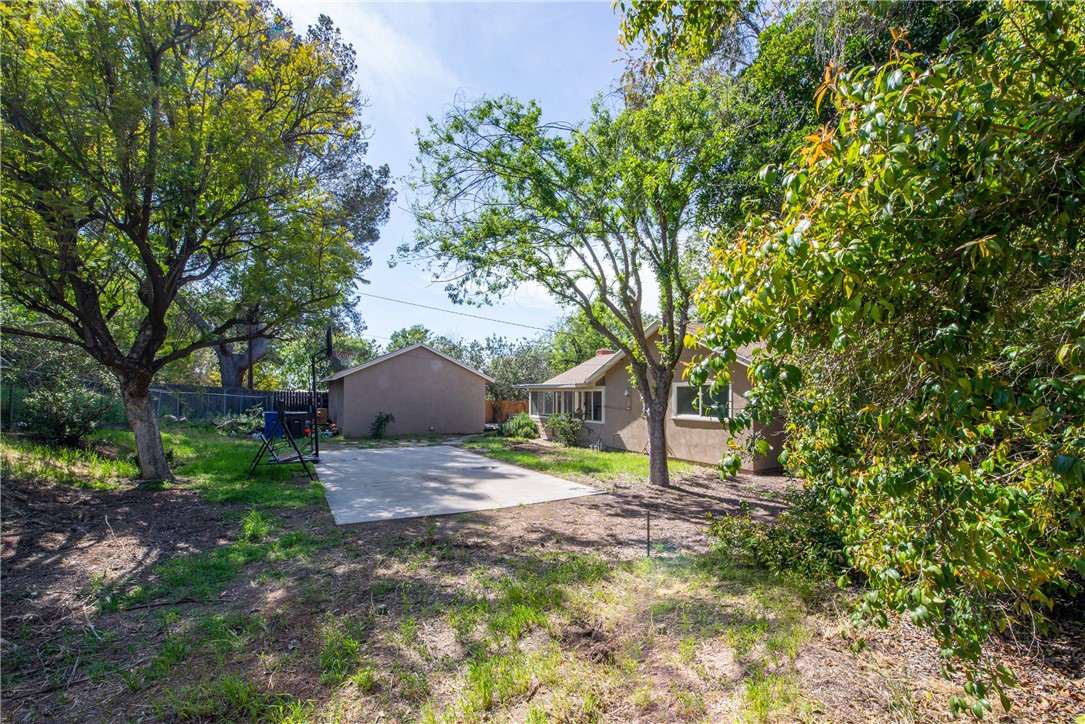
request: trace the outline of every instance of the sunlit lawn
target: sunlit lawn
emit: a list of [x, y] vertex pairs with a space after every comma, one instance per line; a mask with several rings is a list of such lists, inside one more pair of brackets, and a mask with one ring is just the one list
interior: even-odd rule
[[[586, 448], [561, 446], [557, 444], [503, 437], [495, 434], [467, 441], [463, 447], [502, 461], [562, 477], [609, 482], [621, 480], [638, 481], [647, 480], [649, 473], [649, 461], [647, 456], [639, 453], [617, 451], [607, 452]], [[690, 463], [671, 460], [668, 464], [671, 475], [678, 476], [700, 471], [703, 467]], [[539, 443], [530, 449], [520, 448], [524, 443]]]
[[[82, 597], [95, 635], [68, 637], [47, 663], [67, 675], [88, 671], [95, 687], [121, 680], [132, 705], [164, 720], [347, 721], [384, 717], [409, 721], [614, 721], [672, 715], [686, 721], [706, 720], [726, 710], [729, 718], [756, 721], [801, 714], [804, 705], [792, 663], [809, 635], [804, 610], [807, 587], [733, 564], [725, 555], [670, 555], [622, 562], [558, 549], [522, 549], [514, 555], [495, 555], [457, 543], [456, 531], [477, 525], [470, 514], [429, 526], [425, 535], [374, 537], [363, 528], [346, 532], [330, 524], [320, 484], [305, 481], [298, 466], [264, 467], [250, 480], [247, 470], [258, 445], [246, 437], [227, 437], [204, 425], [167, 427], [163, 436], [181, 486], [196, 489], [207, 503], [223, 505], [227, 541], [160, 561], [135, 576], [112, 578], [96, 574]], [[4, 474], [123, 493], [136, 471], [131, 434], [123, 431], [98, 432], [86, 450], [73, 451], [7, 438], [2, 447]], [[645, 455], [544, 446], [536, 452], [514, 449], [515, 441], [488, 436], [468, 443], [470, 449], [525, 467], [596, 483], [646, 479], [649, 464]], [[15, 656], [5, 661], [4, 683], [17, 686], [41, 664], [37, 659]], [[270, 606], [261, 597], [269, 587], [291, 585], [291, 595]], [[256, 659], [282, 683], [250, 673]], [[687, 463], [671, 463], [676, 476], [701, 469]], [[375, 556], [356, 553], [361, 540], [381, 551]], [[232, 584], [236, 603], [224, 605], [220, 593]], [[733, 661], [741, 675], [719, 669], [720, 660]], [[322, 523], [301, 525], [290, 511]]]

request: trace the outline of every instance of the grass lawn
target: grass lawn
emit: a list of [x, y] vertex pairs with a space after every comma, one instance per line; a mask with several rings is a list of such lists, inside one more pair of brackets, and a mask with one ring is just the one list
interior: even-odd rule
[[[662, 493], [645, 485], [646, 461], [642, 456], [545, 447], [529, 453], [521, 443], [484, 437], [469, 446], [488, 455], [532, 468], [624, 489], [611, 495], [461, 515], [335, 527], [320, 488], [292, 467], [261, 467], [252, 481], [246, 477], [256, 443], [192, 424], [165, 430], [179, 481], [151, 488], [133, 484], [132, 441], [126, 432], [102, 431], [84, 451], [66, 451], [9, 437], [2, 441], [3, 489], [2, 689], [5, 720], [312, 721], [530, 722], [920, 720], [929, 692], [936, 712], [947, 690], [933, 673], [920, 687], [891, 678], [892, 665], [826, 634], [841, 627], [836, 593], [807, 581], [773, 577], [711, 549], [703, 535], [703, 512], [761, 504], [768, 515], [775, 505], [759, 480], [720, 482], [712, 470], [675, 465], [679, 487]], [[653, 510], [653, 556], [644, 555], [644, 507]]]
[[[558, 476], [589, 482], [645, 481], [650, 470], [647, 455], [629, 452], [606, 452], [585, 448], [571, 448], [539, 440], [512, 440], [496, 435], [490, 434], [483, 437], [468, 440], [463, 447], [509, 463]], [[679, 461], [669, 461], [670, 475], [679, 477], [705, 469], [701, 466]]]

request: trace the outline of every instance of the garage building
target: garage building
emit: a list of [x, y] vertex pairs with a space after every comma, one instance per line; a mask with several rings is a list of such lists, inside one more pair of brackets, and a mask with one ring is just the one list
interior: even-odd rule
[[396, 420], [385, 429], [388, 435], [471, 434], [483, 432], [485, 420], [485, 386], [492, 378], [420, 342], [341, 371], [327, 378], [329, 393], [329, 415], [340, 427], [344, 435], [351, 437], [368, 436], [374, 419], [380, 412], [391, 413]]

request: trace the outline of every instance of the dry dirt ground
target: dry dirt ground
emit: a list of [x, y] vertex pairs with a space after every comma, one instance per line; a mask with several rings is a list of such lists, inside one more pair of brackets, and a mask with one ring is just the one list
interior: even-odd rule
[[[564, 721], [800, 720], [849, 722], [949, 720], [945, 700], [958, 690], [941, 676], [937, 651], [920, 631], [901, 623], [886, 631], [848, 629], [845, 595], [812, 587], [799, 594], [801, 615], [785, 633], [800, 644], [791, 659], [762, 656], [778, 621], [775, 597], [792, 595], [764, 578], [736, 572], [716, 590], [684, 562], [706, 552], [705, 515], [736, 512], [745, 503], [755, 515], [775, 516], [792, 482], [778, 477], [743, 477], [721, 482], [711, 469], [685, 476], [669, 491], [631, 482], [612, 484], [607, 495], [466, 515], [335, 527], [325, 506], [279, 510], [274, 535], [313, 543], [295, 556], [287, 546], [237, 564], [239, 574], [210, 596], [129, 597], [111, 612], [109, 592], [151, 589], [167, 576], [160, 564], [185, 555], [238, 549], [240, 506], [206, 504], [191, 488], [92, 490], [26, 480], [3, 480], [2, 594], [3, 720], [12, 721], [248, 720], [293, 715], [298, 719], [364, 721], [422, 718], [536, 720], [540, 711]], [[1007, 637], [993, 648], [1020, 676], [1012, 712], [987, 717], [989, 721], [1071, 722], [1085, 711], [1085, 632], [1080, 621], [1063, 621], [1054, 634], [1017, 646]], [[537, 575], [544, 584], [569, 588], [544, 623], [529, 624], [489, 650], [490, 661], [508, 662], [507, 683], [494, 673], [500, 703], [476, 699], [486, 618], [516, 614], [517, 576]], [[778, 703], [761, 714], [749, 709], [759, 702], [751, 677], [782, 689], [766, 694]], [[747, 614], [770, 638], [745, 640], [735, 622]], [[645, 562], [649, 511], [655, 563]], [[547, 578], [558, 561], [566, 578]], [[859, 635], [867, 646], [852, 650]], [[350, 671], [335, 672], [344, 659]]]

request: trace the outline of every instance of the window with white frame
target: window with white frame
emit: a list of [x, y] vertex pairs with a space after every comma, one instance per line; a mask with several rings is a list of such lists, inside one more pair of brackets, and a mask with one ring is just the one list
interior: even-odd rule
[[691, 385], [684, 382], [677, 382], [672, 385], [672, 416], [676, 418], [716, 420], [729, 418], [731, 414], [731, 388], [729, 384], [713, 392], [712, 384], [701, 386]]
[[529, 395], [529, 414], [536, 417], [545, 417], [552, 414], [567, 413], [579, 416], [587, 422], [604, 423], [604, 389], [599, 389], [589, 390], [557, 391], [531, 391]]
[[577, 392], [577, 406], [576, 413], [582, 417], [586, 422], [595, 422], [600, 423], [604, 422], [604, 389]]

